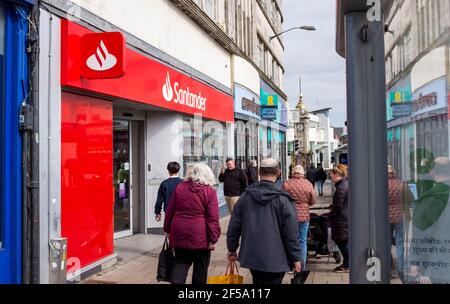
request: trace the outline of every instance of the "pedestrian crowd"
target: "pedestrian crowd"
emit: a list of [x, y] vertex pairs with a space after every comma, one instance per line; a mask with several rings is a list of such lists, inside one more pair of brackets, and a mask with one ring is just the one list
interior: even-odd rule
[[[293, 167], [291, 173], [292, 179], [282, 181], [280, 163], [274, 159], [263, 159], [258, 167], [256, 160], [252, 160], [245, 170], [237, 167], [233, 159], [226, 159], [226, 168], [222, 168], [218, 180], [224, 184], [224, 194], [227, 207], [231, 216], [226, 237], [228, 253], [226, 258], [230, 261], [239, 261], [241, 267], [249, 269], [252, 275], [254, 284], [281, 284], [286, 273], [300, 273], [307, 268], [310, 209], [317, 201], [317, 196], [323, 196], [323, 186], [328, 177], [320, 163], [317, 169], [313, 166], [306, 172], [301, 165]], [[170, 177], [161, 183], [155, 207], [155, 219], [161, 221], [161, 211], [165, 212], [163, 228], [174, 251], [174, 259], [169, 282], [183, 285], [186, 281], [189, 270], [193, 264], [192, 284], [206, 284], [211, 254], [220, 237], [219, 208], [217, 193], [214, 187], [216, 180], [212, 171], [206, 164], [200, 163], [189, 166], [184, 180], [179, 177], [180, 165], [173, 161], [166, 166]], [[337, 187], [331, 207], [330, 218], [333, 236], [344, 257], [343, 264], [334, 270], [342, 272], [348, 271], [348, 193], [347, 170], [345, 166], [341, 165], [331, 171], [330, 177]]]
[[[317, 215], [310, 212], [310, 208], [316, 204], [319, 196], [324, 196], [323, 185], [329, 177], [333, 187], [332, 203], [324, 217], [327, 224], [326, 241], [339, 249], [341, 265], [333, 270], [339, 273], [350, 273], [349, 240], [349, 168], [341, 163], [326, 173], [321, 163], [306, 170], [301, 165], [290, 167], [290, 179], [282, 181], [279, 161], [269, 158], [263, 159], [259, 165], [253, 159], [245, 170], [237, 167], [233, 158], [228, 158], [218, 177], [219, 181], [224, 183], [224, 194], [230, 218], [226, 238], [228, 253], [226, 258], [232, 262], [239, 261], [240, 266], [250, 270], [254, 284], [281, 284], [286, 273], [301, 273], [308, 269], [308, 257], [309, 241], [316, 236], [310, 225], [311, 217]], [[186, 282], [189, 269], [193, 264], [192, 284], [205, 284], [208, 279], [208, 269], [211, 255], [220, 237], [218, 194], [215, 189], [216, 179], [212, 171], [207, 165], [200, 163], [190, 166], [184, 179], [179, 178], [180, 164], [171, 161], [167, 167], [169, 178], [161, 183], [155, 207], [156, 220], [161, 221], [161, 211], [165, 212], [163, 228], [174, 251], [174, 260], [170, 278], [171, 283], [182, 284]], [[388, 166], [388, 182], [389, 230], [392, 245], [396, 247], [397, 274], [404, 283], [406, 270], [405, 253], [405, 222], [413, 222], [413, 237], [419, 237], [430, 227], [438, 227], [446, 218], [441, 198], [450, 192], [450, 160], [446, 158], [436, 158], [433, 169], [429, 175], [433, 180], [418, 199], [408, 184], [397, 177], [393, 166]], [[442, 281], [438, 275], [418, 267], [407, 270], [418, 277], [426, 277], [433, 282]], [[328, 253], [334, 257], [335, 252], [328, 248]], [[410, 210], [414, 204], [415, 208], [413, 215]], [[391, 265], [395, 264], [391, 255]]]

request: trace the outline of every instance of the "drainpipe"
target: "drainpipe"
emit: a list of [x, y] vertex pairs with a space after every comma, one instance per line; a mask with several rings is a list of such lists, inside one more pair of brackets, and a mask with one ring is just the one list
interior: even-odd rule
[[350, 171], [349, 199], [350, 205], [350, 284], [368, 284], [381, 283], [386, 284], [390, 282], [390, 247], [388, 227], [387, 143], [386, 136], [387, 132], [385, 92], [384, 29], [384, 21], [370, 22], [367, 17], [367, 11], [345, 13], [345, 43], [347, 75], [347, 103]]
[[37, 3], [32, 9], [30, 18], [31, 22], [29, 38], [30, 46], [30, 66], [31, 98], [31, 103], [33, 110], [33, 129], [30, 140], [31, 140], [30, 149], [31, 152], [30, 169], [31, 180], [29, 184], [31, 195], [31, 211], [30, 209], [31, 224], [31, 284], [38, 284], [40, 276], [40, 252], [39, 209], [39, 30], [39, 7]]

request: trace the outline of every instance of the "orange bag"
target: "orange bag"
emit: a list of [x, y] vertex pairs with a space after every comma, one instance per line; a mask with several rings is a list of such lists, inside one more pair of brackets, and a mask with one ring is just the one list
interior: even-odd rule
[[[236, 261], [229, 261], [225, 274], [226, 275], [220, 276], [216, 276], [208, 277], [208, 284], [243, 284], [244, 278], [244, 277], [239, 274], [239, 270], [235, 262]], [[237, 272], [237, 274], [234, 274], [234, 273], [235, 268]]]

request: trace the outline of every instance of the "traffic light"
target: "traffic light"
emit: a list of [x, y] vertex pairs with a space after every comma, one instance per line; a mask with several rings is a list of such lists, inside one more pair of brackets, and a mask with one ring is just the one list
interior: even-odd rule
[[300, 142], [299, 140], [295, 140], [294, 143], [294, 150], [295, 152], [299, 151], [300, 147]]
[[294, 143], [293, 141], [289, 141], [288, 144], [288, 156], [292, 156], [294, 153]]

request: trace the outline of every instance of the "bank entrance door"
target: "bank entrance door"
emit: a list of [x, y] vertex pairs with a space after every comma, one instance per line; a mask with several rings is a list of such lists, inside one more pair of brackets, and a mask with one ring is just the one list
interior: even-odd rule
[[130, 236], [134, 234], [144, 232], [145, 219], [144, 188], [143, 184], [145, 171], [144, 154], [144, 125], [143, 121], [135, 121], [120, 119], [115, 119], [113, 126], [113, 165], [114, 187], [114, 239]]
[[119, 238], [132, 235], [132, 210], [131, 183], [131, 122], [123, 120], [114, 120], [113, 127], [113, 158], [114, 190], [114, 237]]

